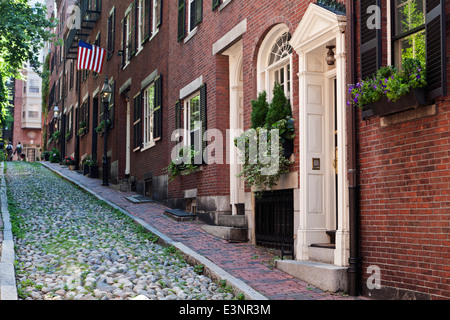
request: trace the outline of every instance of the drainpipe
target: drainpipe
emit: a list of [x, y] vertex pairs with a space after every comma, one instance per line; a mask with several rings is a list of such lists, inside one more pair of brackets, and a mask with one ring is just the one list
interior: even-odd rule
[[[356, 108], [352, 106], [347, 108], [348, 146], [348, 168], [349, 190], [349, 200], [350, 242], [348, 277], [348, 286], [350, 295], [355, 296], [360, 294], [360, 268], [359, 245], [359, 213], [358, 198], [359, 188], [357, 178], [357, 157], [356, 147], [357, 143], [356, 126]], [[347, 16], [347, 30], [349, 38], [347, 42], [347, 55], [348, 59], [347, 68], [348, 83], [352, 84], [356, 82], [355, 71], [355, 27], [356, 23], [355, 6], [354, 0], [346, 0]]]

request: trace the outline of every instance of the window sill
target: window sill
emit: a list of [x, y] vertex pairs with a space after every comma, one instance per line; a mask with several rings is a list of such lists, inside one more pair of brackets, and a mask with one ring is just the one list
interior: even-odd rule
[[413, 120], [429, 116], [436, 115], [437, 111], [436, 104], [430, 104], [432, 105], [422, 106], [418, 108], [409, 110], [394, 114], [380, 117], [380, 123], [381, 127], [385, 127], [396, 124]]
[[197, 26], [187, 35], [188, 36], [184, 39], [184, 43], [187, 43], [190, 39], [196, 35], [198, 29]]
[[156, 145], [155, 141], [154, 140], [150, 142], [145, 145], [144, 143], [143, 149], [142, 147], [140, 150], [142, 152], [143, 152], [150, 149]]
[[129, 64], [130, 66], [130, 60], [128, 60], [124, 63], [126, 64], [122, 67], [122, 70], [125, 70], [126, 69]]
[[223, 10], [226, 6], [232, 2], [234, 0], [225, 0], [220, 6], [218, 10], [219, 10], [219, 12]]

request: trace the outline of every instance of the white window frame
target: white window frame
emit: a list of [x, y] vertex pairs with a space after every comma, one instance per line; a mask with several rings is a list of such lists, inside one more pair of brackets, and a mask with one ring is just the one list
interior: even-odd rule
[[[192, 133], [198, 130], [202, 131], [201, 120], [201, 112], [200, 108], [201, 104], [200, 98], [201, 100], [200, 91], [196, 91], [195, 93], [184, 99], [183, 104], [184, 102], [184, 130], [185, 136], [183, 140], [184, 144], [184, 146], [188, 146], [192, 145], [191, 137], [191, 133]], [[201, 124], [192, 130], [191, 129], [191, 101], [198, 97], [198, 102], [199, 114], [200, 118], [197, 122]]]
[[196, 11], [195, 10], [195, 7], [191, 9], [192, 5], [192, 3], [195, 1], [193, 0], [188, 0], [188, 7], [187, 9], [188, 13], [188, 17], [187, 34], [191, 34], [189, 33], [194, 32], [195, 26], [194, 26], [191, 31], [191, 22], [192, 10]]
[[[397, 26], [396, 23], [396, 19], [397, 5], [391, 0], [387, 2], [387, 8], [388, 26], [389, 34], [394, 35], [388, 37], [388, 64], [393, 65], [397, 67], [401, 67], [401, 40], [394, 40], [395, 35]], [[415, 35], [422, 32], [424, 33], [425, 41], [425, 56], [426, 54], [426, 45], [425, 24], [425, 20], [424, 22], [423, 29], [410, 35]], [[423, 0], [424, 15], [424, 19], [426, 14], [426, 2], [427, 1]], [[407, 5], [407, 3], [403, 3], [401, 6]], [[410, 4], [411, 0], [406, 1]], [[393, 4], [394, 10], [391, 9]], [[402, 39], [407, 38], [406, 36]]]
[[125, 67], [129, 64], [130, 60], [128, 52], [133, 49], [130, 47], [131, 37], [131, 10], [128, 10], [125, 15], [124, 19], [124, 23], [126, 23], [125, 37], [126, 38], [122, 40], [125, 41], [125, 52], [123, 53], [125, 56]]
[[273, 91], [275, 80], [275, 73], [283, 69], [284, 71], [285, 83], [289, 82], [289, 88], [285, 84], [284, 88], [286, 97], [291, 103], [291, 107], [292, 109], [293, 93], [293, 85], [292, 81], [293, 77], [293, 67], [292, 53], [269, 65], [270, 54], [274, 45], [280, 37], [290, 30], [286, 26], [280, 25], [272, 29], [266, 37], [261, 46], [260, 54], [259, 52], [258, 57], [258, 92], [266, 91], [268, 102], [270, 103], [273, 97]]
[[[143, 91], [143, 99], [142, 103], [143, 113], [143, 149], [140, 150], [143, 151], [154, 146], [157, 143], [153, 136], [154, 120], [154, 108], [155, 82], [150, 83]], [[153, 96], [149, 97], [149, 93], [152, 88], [153, 92]]]
[[142, 45], [143, 35], [145, 31], [145, 25], [144, 21], [145, 17], [145, 1], [143, 0], [139, 0], [137, 1], [138, 7], [138, 33], [137, 38], [138, 46], [136, 54], [140, 52], [141, 51], [143, 47]]
[[156, 0], [152, 0], [153, 5], [152, 6], [152, 20], [151, 32], [153, 37], [159, 29], [159, 28], [156, 27], [156, 24], [157, 10], [160, 10], [157, 4], [158, 4], [158, 1]]

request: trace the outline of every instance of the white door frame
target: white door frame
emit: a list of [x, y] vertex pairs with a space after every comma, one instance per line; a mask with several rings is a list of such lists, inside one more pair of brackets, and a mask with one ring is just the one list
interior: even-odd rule
[[232, 208], [232, 215], [236, 215], [237, 211], [236, 204], [245, 202], [245, 192], [243, 180], [236, 176], [240, 171], [242, 167], [239, 160], [238, 150], [234, 144], [234, 139], [238, 137], [244, 130], [243, 125], [243, 81], [242, 77], [243, 67], [243, 56], [242, 39], [224, 52], [223, 55], [227, 55], [229, 58], [229, 71], [230, 91], [229, 104], [230, 102], [229, 117], [230, 125], [229, 136], [227, 140], [229, 153], [230, 173], [230, 201]]
[[131, 165], [131, 116], [130, 99], [127, 98], [126, 101], [126, 148], [125, 175], [129, 175], [131, 171], [130, 169]]
[[[307, 92], [309, 83], [314, 75], [314, 66], [308, 65], [308, 53], [318, 48], [324, 47], [331, 42], [335, 42], [335, 68], [337, 83], [336, 87], [337, 95], [337, 105], [336, 110], [338, 137], [338, 162], [338, 224], [336, 232], [336, 248], [334, 254], [334, 265], [347, 266], [349, 241], [348, 232], [348, 186], [346, 170], [346, 103], [345, 99], [346, 83], [345, 38], [345, 16], [334, 13], [315, 4], [310, 4], [294, 34], [290, 42], [299, 57], [299, 107], [300, 149], [299, 153], [300, 159], [300, 211], [299, 228], [297, 232], [297, 246], [296, 259], [301, 260], [309, 260], [309, 245], [323, 238], [324, 234], [320, 234], [308, 215], [308, 205], [307, 198], [309, 187], [307, 179], [308, 170], [312, 165], [307, 158], [307, 131], [306, 121], [308, 109]], [[323, 145], [327, 150], [325, 158], [328, 168], [335, 154], [329, 150], [330, 142]], [[331, 79], [329, 74], [328, 78], [324, 72], [324, 92], [330, 91], [325, 88], [329, 87], [325, 78]], [[330, 96], [324, 96], [324, 99], [328, 99], [328, 105]]]

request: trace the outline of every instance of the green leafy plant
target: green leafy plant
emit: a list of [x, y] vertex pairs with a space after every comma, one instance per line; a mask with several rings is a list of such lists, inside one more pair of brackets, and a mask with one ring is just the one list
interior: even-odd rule
[[[95, 129], [95, 130], [97, 133], [101, 133], [105, 131], [105, 120], [102, 120], [99, 124]], [[111, 125], [111, 123], [109, 119], [107, 119], [107, 128], [109, 129]]]
[[182, 175], [188, 175], [192, 173], [197, 171], [201, 164], [196, 164], [195, 161], [196, 156], [201, 152], [199, 151], [195, 151], [192, 146], [185, 146], [179, 150], [179, 155], [176, 159], [171, 161], [169, 165], [165, 168], [165, 172], [169, 175], [169, 181], [173, 181], [177, 176]]
[[60, 138], [61, 133], [58, 129], [58, 131], [55, 131], [52, 135], [52, 137], [54, 141], [58, 141]]
[[266, 125], [269, 129], [271, 125], [282, 119], [292, 117], [292, 113], [290, 104], [288, 100], [285, 95], [284, 91], [280, 84], [276, 82], [273, 89], [273, 97], [268, 109], [266, 117]]
[[61, 157], [60, 155], [60, 151], [55, 148], [54, 147], [51, 151], [50, 155], [49, 160], [51, 163], [56, 163], [60, 162]]
[[204, 271], [204, 265], [202, 264], [198, 264], [194, 266], [194, 272], [198, 274], [202, 274]]
[[81, 136], [86, 133], [86, 129], [87, 125], [85, 121], [81, 121], [79, 124], [79, 128], [76, 135]]
[[417, 59], [408, 58], [403, 60], [401, 70], [392, 66], [381, 67], [374, 76], [361, 81], [349, 87], [349, 91], [351, 98], [347, 103], [348, 107], [352, 104], [360, 108], [366, 105], [370, 104], [379, 100], [383, 97], [387, 97], [388, 101], [395, 101], [415, 88], [421, 88], [427, 86], [425, 69], [421, 62]]
[[66, 165], [76, 165], [76, 161], [74, 157], [72, 156], [68, 157], [70, 156], [66, 156], [64, 159], [63, 163]]
[[[283, 143], [295, 137], [294, 119], [293, 119], [290, 105], [280, 84], [276, 83], [273, 90], [273, 101], [269, 104], [265, 102], [266, 96], [264, 92], [260, 94], [257, 101], [252, 101], [252, 128], [248, 130], [235, 139], [235, 144], [240, 151], [240, 157], [243, 164], [241, 172], [236, 175], [242, 178], [248, 184], [256, 188], [256, 191], [271, 189], [276, 185], [281, 176], [289, 171], [291, 163], [289, 159], [285, 157]], [[272, 130], [277, 130], [279, 136], [278, 147], [273, 144], [274, 140]]]
[[262, 91], [258, 96], [257, 100], [253, 100], [251, 101], [252, 109], [251, 119], [252, 123], [252, 128], [256, 129], [257, 127], [261, 127], [265, 125], [266, 123], [266, 119], [269, 108], [269, 104], [268, 104], [266, 95], [267, 95], [265, 91]]

